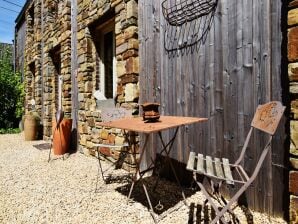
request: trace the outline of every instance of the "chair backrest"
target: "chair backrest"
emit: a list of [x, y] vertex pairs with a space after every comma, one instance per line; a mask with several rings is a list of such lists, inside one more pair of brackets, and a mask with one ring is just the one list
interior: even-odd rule
[[272, 135], [274, 134], [277, 128], [281, 118], [285, 109], [285, 107], [278, 101], [272, 101], [265, 104], [261, 105], [258, 106], [252, 122], [251, 125], [253, 127]]
[[123, 108], [105, 108], [101, 110], [101, 118], [103, 122], [108, 122], [119, 119], [126, 117], [131, 117], [132, 115], [132, 110], [127, 109]]

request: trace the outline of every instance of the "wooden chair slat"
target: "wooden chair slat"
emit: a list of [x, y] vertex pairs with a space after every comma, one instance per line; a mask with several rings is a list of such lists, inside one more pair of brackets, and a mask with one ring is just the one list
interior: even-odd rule
[[197, 171], [203, 174], [205, 173], [204, 164], [204, 159], [203, 154], [198, 154], [197, 159]]
[[223, 169], [221, 164], [222, 164], [219, 158], [215, 158], [215, 166], [216, 176], [222, 179], [226, 178], [224, 176], [224, 174]]
[[194, 165], [195, 161], [195, 152], [190, 152], [188, 161], [186, 169], [189, 170], [193, 171], [195, 169]]
[[232, 185], [234, 184], [234, 180], [233, 179], [232, 174], [229, 163], [229, 160], [225, 158], [223, 158], [222, 161], [223, 161], [223, 165], [225, 176], [227, 180], [227, 183]]
[[211, 157], [210, 156], [206, 156], [206, 170], [208, 175], [215, 176], [214, 173], [213, 162]]

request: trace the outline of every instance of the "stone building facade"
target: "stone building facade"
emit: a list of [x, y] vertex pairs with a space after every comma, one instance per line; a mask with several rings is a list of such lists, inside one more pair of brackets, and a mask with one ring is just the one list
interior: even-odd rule
[[[139, 66], [138, 50], [139, 46], [138, 41], [138, 28], [137, 24], [138, 16], [138, 5], [136, 0], [101, 0], [97, 1], [87, 0], [78, 0], [77, 30], [78, 52], [78, 75], [77, 79], [78, 83], [78, 132], [80, 136], [79, 142], [79, 146], [81, 150], [93, 153], [94, 149], [94, 143], [105, 142], [115, 142], [120, 145], [125, 139], [118, 130], [112, 130], [102, 129], [97, 124], [101, 121], [100, 112], [97, 108], [96, 104], [100, 107], [106, 103], [111, 105], [116, 104], [115, 106], [131, 109], [133, 113], [138, 113], [138, 104], [139, 92], [138, 84]], [[99, 150], [106, 155], [118, 159], [120, 152], [116, 149], [103, 148]], [[93, 95], [98, 90], [108, 99], [103, 101], [96, 101]], [[128, 168], [133, 167], [133, 163], [128, 155], [127, 162], [123, 164]], [[105, 74], [110, 72], [110, 80]], [[110, 70], [106, 67], [113, 67]]]
[[[93, 154], [95, 150], [94, 143], [107, 142], [113, 142], [120, 143], [124, 141], [124, 137], [119, 130], [102, 129], [98, 124], [101, 120], [101, 109], [105, 107], [122, 107], [128, 109], [137, 115], [138, 111], [139, 88], [138, 81], [139, 71], [138, 44], [138, 4], [136, 0], [79, 0], [75, 1], [41, 0], [33, 0], [26, 3], [25, 17], [26, 27], [25, 57], [24, 64], [25, 69], [26, 113], [35, 108], [42, 118], [44, 139], [49, 139], [52, 133], [52, 126], [57, 109], [62, 107], [66, 118], [72, 118], [78, 134], [78, 149], [87, 154]], [[114, 149], [102, 148], [101, 152], [117, 160], [120, 154], [120, 149]], [[128, 168], [134, 167], [135, 162], [131, 158], [130, 153], [124, 165]], [[72, 26], [76, 26], [76, 39], [71, 34]], [[94, 96], [96, 92], [104, 97], [100, 100], [96, 100]], [[78, 52], [73, 58], [72, 51]], [[78, 116], [72, 117], [73, 113]]]
[[298, 82], [298, 0], [292, 0], [294, 1], [289, 1], [288, 6], [289, 9], [288, 14], [288, 72], [290, 84], [291, 104], [292, 120], [290, 121], [291, 133], [290, 158], [289, 186], [290, 196], [290, 223], [298, 223], [298, 100], [297, 98], [298, 90], [297, 86]]
[[[49, 139], [51, 135], [52, 125], [60, 101], [66, 117], [73, 118], [76, 125], [78, 136], [78, 149], [87, 154], [94, 154], [94, 144], [101, 142], [112, 142], [121, 143], [125, 140], [120, 130], [110, 129], [102, 129], [98, 124], [101, 120], [101, 108], [106, 107], [120, 107], [131, 109], [133, 114], [138, 114], [139, 88], [139, 57], [138, 24], [138, 0], [67, 0], [63, 1], [55, 0], [28, 0], [24, 11], [26, 23], [26, 34], [24, 62], [26, 93], [26, 112], [32, 110], [32, 98], [35, 102], [35, 108], [42, 118], [44, 129], [44, 139]], [[288, 5], [288, 72], [291, 102], [292, 120], [290, 121], [291, 133], [289, 185], [290, 197], [290, 223], [298, 223], [298, 87], [298, 0], [287, 1]], [[107, 156], [116, 159], [120, 156], [120, 150], [103, 148], [99, 150]], [[124, 164], [125, 169], [134, 168], [135, 158], [130, 152]], [[94, 96], [96, 92], [103, 96], [104, 100], [96, 100]], [[61, 100], [59, 96], [59, 77], [62, 81]], [[75, 32], [71, 32], [75, 25]], [[77, 117], [72, 116], [77, 113]]]

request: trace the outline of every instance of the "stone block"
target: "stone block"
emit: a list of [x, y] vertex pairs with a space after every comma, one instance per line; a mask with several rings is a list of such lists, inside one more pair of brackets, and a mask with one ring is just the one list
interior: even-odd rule
[[296, 196], [291, 195], [290, 198], [290, 206], [289, 211], [290, 209], [289, 213], [291, 214], [289, 214], [290, 218], [289, 223], [294, 224], [298, 223], [298, 197]]
[[126, 61], [117, 61], [116, 65], [116, 69], [117, 77], [121, 77], [122, 76], [126, 73], [126, 69], [125, 64], [126, 66]]
[[139, 40], [132, 38], [128, 40], [128, 49], [133, 49], [138, 50], [139, 48]]
[[80, 145], [85, 146], [86, 146], [87, 142], [87, 140], [86, 135], [80, 135], [80, 142], [79, 140]]
[[90, 118], [86, 118], [88, 119], [86, 120], [89, 127], [94, 127], [95, 126], [95, 122], [93, 117], [88, 117]]
[[121, 79], [120, 84], [123, 85], [130, 83], [137, 83], [138, 81], [138, 75], [132, 74], [128, 74], [121, 77]]
[[121, 25], [122, 29], [125, 29], [131, 26], [137, 26], [138, 24], [138, 20], [135, 18], [129, 18], [121, 21]]
[[123, 3], [117, 3], [119, 4], [115, 5], [115, 14], [117, 14], [124, 9], [125, 9], [125, 4]]
[[79, 122], [78, 125], [78, 132], [81, 134], [87, 134], [88, 132], [88, 128], [86, 124], [87, 123]]
[[289, 86], [290, 92], [290, 93], [295, 94], [297, 94], [298, 92], [298, 82], [290, 82], [290, 88]]
[[125, 60], [131, 57], [138, 57], [138, 51], [137, 51], [133, 49], [129, 50], [127, 50], [127, 51], [123, 53], [123, 59]]
[[292, 81], [298, 81], [298, 63], [291, 63], [289, 64], [288, 65], [288, 70], [289, 80]]
[[100, 132], [100, 138], [104, 140], [107, 140], [108, 138], [109, 133], [106, 129], [102, 129]]
[[114, 7], [119, 4], [122, 3], [123, 0], [111, 0], [111, 7]]
[[294, 120], [298, 119], [298, 99], [296, 100], [291, 101], [291, 114], [293, 115], [291, 115], [293, 119], [296, 119]]
[[298, 156], [298, 121], [292, 120], [290, 122], [290, 136], [291, 140], [290, 149], [290, 153], [294, 155]]
[[136, 26], [132, 26], [128, 27], [128, 28], [124, 30], [124, 38], [127, 40], [131, 38], [139, 39], [138, 38], [138, 27]]
[[127, 102], [131, 102], [137, 100], [137, 99], [139, 96], [139, 89], [137, 84], [130, 83], [125, 86], [125, 101]]
[[289, 11], [288, 12], [288, 24], [289, 26], [296, 25], [298, 24], [298, 8], [294, 8], [296, 9], [293, 9]]
[[89, 81], [85, 82], [85, 87], [84, 91], [87, 93], [88, 93], [92, 92], [93, 88], [93, 84], [92, 81]]
[[288, 30], [288, 60], [291, 62], [297, 60], [298, 60], [298, 27], [293, 27]]
[[139, 58], [137, 57], [130, 57], [132, 58], [128, 58], [126, 61], [126, 73], [129, 74], [133, 74], [131, 73], [138, 74], [139, 72]]
[[116, 136], [113, 134], [109, 134], [107, 139], [109, 144], [115, 144], [115, 140]]
[[298, 196], [298, 171], [290, 171], [289, 176], [289, 192], [293, 193], [294, 195]]
[[121, 28], [122, 30], [121, 23], [120, 22], [116, 22], [115, 27], [115, 34], [117, 35], [121, 33]]
[[111, 156], [111, 153], [110, 148], [106, 147], [100, 147], [99, 150], [100, 153], [106, 156]]
[[290, 158], [290, 161], [291, 167], [298, 170], [298, 159], [294, 158]]
[[124, 137], [119, 136], [115, 136], [115, 145], [122, 145], [123, 144], [125, 140]]
[[138, 5], [136, 1], [135, 0], [131, 0], [127, 2], [127, 8], [126, 6], [127, 12], [127, 16], [126, 14], [127, 18], [126, 16], [127, 19], [132, 17], [134, 18], [138, 18]]
[[87, 141], [87, 145], [86, 143], [87, 148], [91, 149], [92, 147], [93, 149], [94, 145], [92, 141]]
[[116, 55], [122, 54], [124, 52], [128, 49], [128, 43], [124, 42], [126, 43], [121, 44], [121, 45], [116, 47]]

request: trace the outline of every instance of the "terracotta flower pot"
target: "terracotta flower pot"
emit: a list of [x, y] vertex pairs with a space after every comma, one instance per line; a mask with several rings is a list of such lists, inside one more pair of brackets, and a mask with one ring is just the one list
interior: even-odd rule
[[53, 121], [52, 131], [53, 135], [53, 151], [54, 155], [62, 155], [68, 152], [70, 144], [71, 131], [72, 127], [72, 119], [63, 119], [60, 123], [58, 127], [56, 127], [56, 121]]

